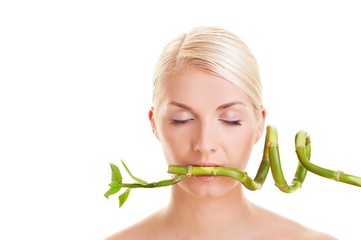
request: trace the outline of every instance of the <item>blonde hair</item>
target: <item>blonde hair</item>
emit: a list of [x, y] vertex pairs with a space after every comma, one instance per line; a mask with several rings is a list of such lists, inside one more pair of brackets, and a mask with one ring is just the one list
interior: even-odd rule
[[245, 43], [238, 37], [230, 32], [218, 27], [196, 27], [188, 33], [184, 33], [167, 44], [164, 48], [157, 63], [153, 83], [153, 104], [156, 109], [164, 95], [164, 86], [165, 81], [180, 72], [185, 70], [189, 67], [193, 67], [208, 71], [216, 75], [229, 81], [243, 90], [248, 96], [256, 109], [262, 108], [262, 88], [258, 69], [258, 65], [254, 56]]

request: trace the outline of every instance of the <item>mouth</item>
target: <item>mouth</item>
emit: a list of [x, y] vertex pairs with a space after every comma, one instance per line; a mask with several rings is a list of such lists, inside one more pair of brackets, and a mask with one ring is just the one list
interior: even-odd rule
[[194, 178], [202, 182], [209, 182], [215, 179], [217, 177], [215, 176], [211, 175], [213, 176], [206, 175], [202, 175], [200, 176], [194, 176]]
[[248, 181], [250, 180], [246, 173], [236, 168], [232, 167], [226, 167], [222, 165], [210, 163], [205, 164], [183, 165], [168, 165], [168, 173], [173, 174], [179, 175], [185, 177], [190, 177], [204, 182], [208, 182], [218, 177], [229, 177], [237, 180], [242, 182], [246, 180]]
[[208, 163], [203, 163], [195, 164], [192, 166], [205, 167], [220, 167], [221, 165], [210, 162]]
[[184, 175], [186, 176], [195, 178], [204, 181], [209, 181], [219, 176], [223, 176], [218, 173], [221, 168], [225, 168], [223, 165], [217, 164], [210, 162], [203, 162], [201, 163], [199, 162], [194, 164], [176, 165], [169, 165], [168, 168], [168, 173], [180, 175]]
[[[202, 182], [209, 182], [215, 179], [217, 177], [212, 174], [208, 174], [210, 175], [204, 175], [194, 176], [194, 178]], [[221, 165], [210, 162], [206, 162], [208, 163], [203, 163], [195, 164], [192, 166], [203, 167], [220, 167]]]

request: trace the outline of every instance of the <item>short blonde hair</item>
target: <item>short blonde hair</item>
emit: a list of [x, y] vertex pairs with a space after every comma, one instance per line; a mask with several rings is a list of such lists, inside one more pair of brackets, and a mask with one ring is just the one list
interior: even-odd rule
[[196, 27], [188, 33], [182, 34], [170, 42], [165, 46], [160, 56], [155, 70], [155, 74], [153, 82], [153, 104], [155, 109], [159, 105], [164, 95], [164, 91], [165, 81], [180, 72], [185, 70], [190, 67], [194, 67], [208, 71], [216, 75], [229, 81], [243, 90], [248, 96], [256, 109], [262, 108], [262, 87], [258, 69], [258, 65], [254, 56], [246, 44], [238, 37], [232, 33], [221, 28], [215, 27]]

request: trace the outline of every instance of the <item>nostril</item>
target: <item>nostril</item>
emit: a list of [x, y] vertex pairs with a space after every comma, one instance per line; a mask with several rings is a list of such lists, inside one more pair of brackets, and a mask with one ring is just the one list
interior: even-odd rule
[[192, 149], [196, 152], [205, 153], [203, 154], [207, 153], [211, 153], [216, 152], [216, 148], [214, 147], [209, 146], [205, 145], [197, 145]]

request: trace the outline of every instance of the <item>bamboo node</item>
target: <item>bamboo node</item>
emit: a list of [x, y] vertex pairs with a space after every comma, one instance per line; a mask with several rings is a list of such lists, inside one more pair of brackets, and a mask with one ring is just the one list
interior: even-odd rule
[[340, 180], [340, 176], [343, 172], [338, 170], [337, 172], [336, 170], [336, 174], [335, 179], [338, 183]]
[[188, 177], [192, 176], [192, 165], [188, 165], [187, 170], [186, 176], [188, 176]]
[[277, 143], [269, 142], [268, 145], [268, 147], [279, 147], [279, 144]]

